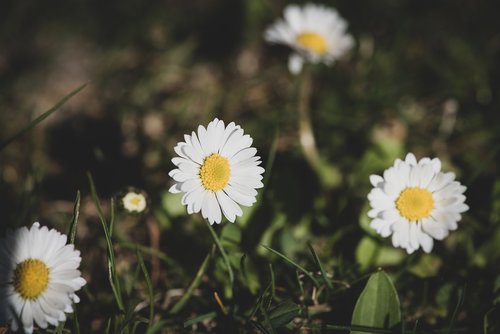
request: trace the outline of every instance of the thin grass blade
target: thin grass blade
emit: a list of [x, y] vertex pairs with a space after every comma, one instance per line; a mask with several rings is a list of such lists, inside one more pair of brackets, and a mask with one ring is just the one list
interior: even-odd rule
[[23, 135], [28, 132], [33, 128], [44, 120], [57, 110], [71, 98], [85, 88], [86, 84], [81, 85], [81, 86], [74, 90], [64, 97], [51, 108], [43, 113], [38, 117], [32, 121], [24, 128], [9, 138], [1, 142], [0, 143], [0, 151], [4, 149], [8, 145], [12, 142], [16, 140]]

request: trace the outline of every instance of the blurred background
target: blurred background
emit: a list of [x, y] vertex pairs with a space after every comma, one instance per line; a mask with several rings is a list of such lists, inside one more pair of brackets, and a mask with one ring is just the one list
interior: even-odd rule
[[[297, 79], [287, 71], [288, 48], [264, 43], [262, 36], [266, 27], [279, 17], [288, 1], [276, 0], [107, 1], [85, 0], [22, 1], [4, 0], [0, 1], [0, 140], [11, 136], [78, 86], [87, 83], [86, 88], [30, 133], [17, 140], [0, 153], [0, 193], [1, 229], [30, 224], [35, 221], [66, 231], [78, 189], [83, 193], [77, 245], [82, 250], [82, 271], [88, 282], [79, 309], [80, 321], [97, 333], [104, 329], [106, 318], [117, 312], [107, 283], [105, 241], [89, 191], [88, 171], [93, 177], [105, 211], [109, 215], [111, 197], [116, 197], [131, 186], [145, 190], [149, 197], [149, 211], [143, 216], [118, 215], [115, 234], [120, 273], [130, 285], [130, 300], [143, 300], [145, 287], [130, 280], [137, 265], [132, 244], [137, 243], [159, 250], [171, 260], [167, 263], [145, 256], [154, 280], [158, 317], [165, 317], [173, 333], [185, 320], [217, 308], [212, 296], [214, 289], [225, 295], [243, 315], [269, 281], [268, 262], [272, 262], [283, 299], [301, 300], [293, 269], [259, 245], [267, 244], [308, 267], [312, 262], [306, 243], [310, 241], [326, 267], [341, 282], [351, 282], [381, 266], [393, 275], [407, 322], [419, 319], [421, 326], [441, 328], [449, 323], [460, 292], [466, 287], [466, 300], [458, 315], [458, 326], [479, 333], [485, 315], [498, 300], [500, 245], [500, 177], [497, 171], [500, 154], [500, 3], [486, 0], [400, 1], [321, 1], [337, 10], [349, 23], [348, 31], [357, 41], [351, 53], [331, 66], [314, 65], [311, 115], [319, 152], [338, 174], [327, 188], [304, 160], [297, 134]], [[247, 254], [250, 278], [239, 278], [239, 289], [232, 300], [227, 290], [227, 278], [222, 264], [215, 260], [196, 294], [179, 316], [166, 317], [167, 311], [190, 282], [213, 243], [199, 215], [187, 216], [178, 196], [168, 194], [173, 147], [200, 124], [206, 125], [215, 117], [238, 123], [251, 135], [266, 168], [266, 187], [261, 192], [258, 204], [233, 225], [224, 224], [215, 228], [236, 238], [233, 244], [226, 240], [231, 255]], [[372, 232], [367, 216], [368, 175], [381, 172], [411, 151], [418, 157], [440, 157], [446, 170], [455, 171], [458, 180], [467, 187], [467, 203], [470, 207], [456, 232], [434, 246], [433, 254], [409, 256]], [[314, 322], [348, 324], [362, 282], [323, 301]], [[196, 327], [199, 332], [221, 331], [244, 326], [237, 320], [218, 317]]]

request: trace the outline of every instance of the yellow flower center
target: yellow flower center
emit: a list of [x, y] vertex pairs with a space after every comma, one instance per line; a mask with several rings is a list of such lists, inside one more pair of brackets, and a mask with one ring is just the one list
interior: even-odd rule
[[228, 183], [230, 175], [230, 168], [229, 161], [225, 158], [218, 154], [214, 153], [206, 158], [205, 159], [199, 173], [200, 178], [205, 189], [213, 191], [218, 191], [226, 187]]
[[431, 212], [434, 207], [434, 201], [431, 192], [425, 189], [417, 187], [409, 187], [402, 191], [396, 201], [396, 207], [402, 216], [406, 218], [411, 221], [417, 221], [430, 215]]
[[48, 285], [49, 279], [49, 269], [44, 262], [37, 259], [28, 259], [18, 264], [14, 272], [14, 277], [13, 281], [15, 290], [22, 298], [32, 300], [37, 298], [44, 292]]
[[322, 55], [326, 53], [328, 48], [327, 42], [324, 37], [319, 34], [311, 32], [304, 32], [296, 35], [296, 42], [302, 47], [310, 50], [319, 55]]
[[138, 206], [140, 202], [141, 204], [142, 198], [142, 197], [138, 195], [135, 195], [135, 196], [129, 199], [129, 203], [133, 205], [134, 206]]

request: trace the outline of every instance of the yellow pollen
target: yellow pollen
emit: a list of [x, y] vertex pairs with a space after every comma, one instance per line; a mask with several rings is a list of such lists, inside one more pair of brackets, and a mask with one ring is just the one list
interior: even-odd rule
[[141, 202], [142, 198], [140, 196], [136, 196], [132, 198], [129, 201], [132, 205], [137, 206]]
[[24, 299], [32, 300], [38, 298], [47, 288], [49, 280], [49, 268], [41, 261], [37, 259], [28, 259], [18, 264], [14, 272], [14, 276], [13, 280], [15, 291]]
[[324, 37], [319, 34], [311, 32], [304, 32], [296, 35], [296, 41], [300, 46], [313, 52], [319, 55], [322, 55], [326, 53], [328, 49], [327, 43]]
[[199, 175], [203, 185], [205, 189], [213, 191], [218, 191], [226, 187], [228, 183], [230, 175], [230, 168], [229, 161], [225, 158], [218, 154], [214, 153], [206, 158], [205, 159], [200, 169]]
[[424, 218], [429, 216], [434, 207], [434, 201], [431, 192], [425, 189], [417, 187], [408, 187], [401, 192], [396, 202], [396, 207], [401, 215], [411, 221], [417, 221]]

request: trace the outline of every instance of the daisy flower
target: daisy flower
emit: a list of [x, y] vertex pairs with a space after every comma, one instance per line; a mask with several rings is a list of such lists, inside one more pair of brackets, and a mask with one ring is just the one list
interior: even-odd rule
[[234, 222], [236, 217], [243, 215], [240, 205], [250, 206], [256, 201], [257, 189], [263, 187], [262, 178], [263, 168], [259, 166], [261, 162], [256, 149], [251, 147], [253, 140], [248, 134], [244, 135], [244, 130], [233, 122], [225, 126], [223, 121], [215, 118], [206, 128], [200, 125], [196, 131], [184, 136], [184, 142], [180, 142], [174, 149], [178, 156], [172, 159], [173, 164], [178, 167], [169, 173], [176, 183], [168, 190], [173, 193], [184, 193], [182, 204], [187, 206], [187, 210], [189, 214], [201, 212], [202, 216], [212, 224], [221, 222], [222, 213], [230, 222]]
[[330, 65], [353, 47], [354, 41], [352, 37], [346, 33], [347, 24], [345, 20], [341, 18], [336, 10], [322, 5], [307, 3], [302, 8], [297, 5], [288, 5], [284, 10], [284, 20], [280, 19], [269, 27], [267, 29], [264, 34], [265, 40], [271, 43], [284, 44], [292, 48], [295, 51], [290, 56], [288, 65], [291, 73], [296, 74], [300, 72], [304, 61], [315, 63], [321, 62]]
[[141, 213], [145, 211], [147, 207], [147, 201], [146, 197], [144, 193], [140, 191], [129, 190], [121, 199], [122, 204], [124, 209], [129, 213]]
[[370, 181], [374, 188], [367, 194], [372, 208], [367, 215], [372, 218], [371, 225], [383, 238], [392, 235], [392, 242], [395, 247], [402, 247], [410, 254], [421, 247], [428, 254], [433, 248], [434, 239], [441, 240], [448, 236], [449, 231], [457, 229], [457, 222], [461, 220], [461, 214], [470, 208], [464, 203], [466, 198], [463, 194], [467, 188], [455, 180], [455, 174], [451, 172], [445, 173], [441, 172], [441, 163], [439, 159], [422, 158], [418, 162], [413, 154], [409, 152], [404, 161], [397, 159], [392, 167], [386, 170], [382, 176], [376, 175], [370, 175]]
[[80, 252], [74, 249], [74, 244], [66, 244], [67, 236], [45, 226], [41, 227], [39, 223], [34, 223], [30, 228], [24, 227], [8, 232], [6, 236], [0, 240], [0, 321], [7, 321], [11, 323], [11, 327], [15, 332], [21, 325], [26, 333], [32, 333], [34, 328], [34, 321], [40, 328], [46, 328], [49, 324], [56, 326], [59, 321], [65, 321], [67, 313], [73, 313], [72, 303], [78, 303], [80, 298], [74, 293], [86, 284], [78, 268], [81, 261]]

